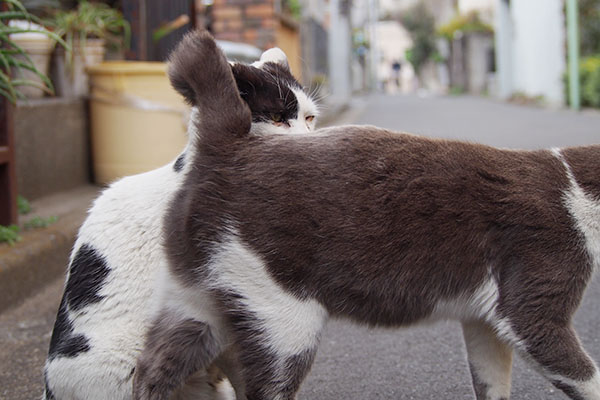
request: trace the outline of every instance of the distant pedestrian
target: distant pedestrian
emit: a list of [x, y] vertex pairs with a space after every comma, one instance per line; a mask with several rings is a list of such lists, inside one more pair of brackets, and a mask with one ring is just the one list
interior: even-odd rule
[[392, 80], [396, 86], [399, 91], [401, 87], [401, 81], [400, 76], [401, 78], [400, 72], [401, 74], [402, 65], [399, 60], [395, 60], [392, 64]]

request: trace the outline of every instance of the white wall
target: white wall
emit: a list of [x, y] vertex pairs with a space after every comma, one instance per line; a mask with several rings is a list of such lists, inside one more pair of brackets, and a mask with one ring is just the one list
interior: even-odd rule
[[565, 24], [563, 12], [563, 2], [559, 0], [521, 0], [512, 2], [511, 11], [514, 23], [514, 59], [513, 63], [515, 83], [515, 89], [532, 95], [543, 94], [550, 103], [563, 103], [564, 99], [562, 77], [566, 67], [565, 40]]
[[[566, 68], [565, 39], [565, 24], [562, 0], [511, 0], [508, 21], [506, 15], [497, 16], [496, 30], [499, 89], [501, 95], [507, 91], [524, 93], [530, 96], [542, 95], [550, 104], [559, 105], [564, 103], [564, 94], [562, 78]], [[511, 72], [506, 71], [510, 64]], [[501, 6], [503, 0], [497, 0]]]

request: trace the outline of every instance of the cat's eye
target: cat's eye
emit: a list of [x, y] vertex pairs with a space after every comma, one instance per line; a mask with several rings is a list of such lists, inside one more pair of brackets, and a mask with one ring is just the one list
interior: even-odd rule
[[273, 121], [277, 123], [281, 123], [283, 120], [282, 114], [278, 113], [271, 113], [271, 115], [270, 116]]
[[314, 121], [315, 117], [316, 116], [311, 115], [306, 117], [306, 121], [310, 123]]

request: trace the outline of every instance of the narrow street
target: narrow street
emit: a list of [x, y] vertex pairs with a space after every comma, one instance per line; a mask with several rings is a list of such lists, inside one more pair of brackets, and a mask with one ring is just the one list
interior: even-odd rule
[[[299, 399], [312, 400], [414, 399], [419, 400], [443, 399], [450, 400], [474, 399], [472, 392], [459, 323], [444, 322], [396, 330], [367, 329], [342, 321], [331, 321], [324, 335], [313, 369], [302, 387]], [[501, 147], [530, 149], [600, 143], [600, 112], [575, 113], [563, 110], [555, 111], [538, 108], [522, 107], [474, 97], [453, 97], [427, 98], [375, 95], [357, 99], [342, 121], [374, 125], [391, 129], [440, 137], [462, 139]], [[42, 392], [41, 372], [62, 287], [62, 277], [23, 304], [0, 315], [0, 399], [21, 400], [39, 398]], [[588, 290], [575, 320], [575, 325], [585, 347], [594, 359], [600, 362], [600, 282], [596, 279]], [[516, 356], [513, 373], [513, 398], [521, 400], [557, 400], [566, 398]]]

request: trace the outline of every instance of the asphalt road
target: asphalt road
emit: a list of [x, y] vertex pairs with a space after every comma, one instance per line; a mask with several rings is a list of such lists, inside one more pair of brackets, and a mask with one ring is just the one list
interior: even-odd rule
[[[473, 398], [461, 331], [458, 323], [450, 322], [393, 330], [373, 330], [340, 321], [331, 321], [324, 335], [313, 369], [302, 387], [299, 399], [322, 400], [405, 399], [426, 400], [435, 399], [460, 400]], [[354, 108], [343, 116], [343, 121], [375, 125], [397, 130], [449, 138], [455, 138], [512, 148], [535, 148], [600, 143], [600, 113], [590, 112], [576, 113], [515, 106], [471, 97], [431, 98], [373, 96], [356, 101]], [[0, 400], [21, 400], [38, 398], [42, 391], [41, 372], [62, 287], [61, 278], [22, 305], [0, 315]], [[596, 279], [589, 288], [574, 322], [584, 345], [594, 359], [600, 362], [600, 283]], [[513, 399], [567, 399], [517, 357], [513, 372]]]

